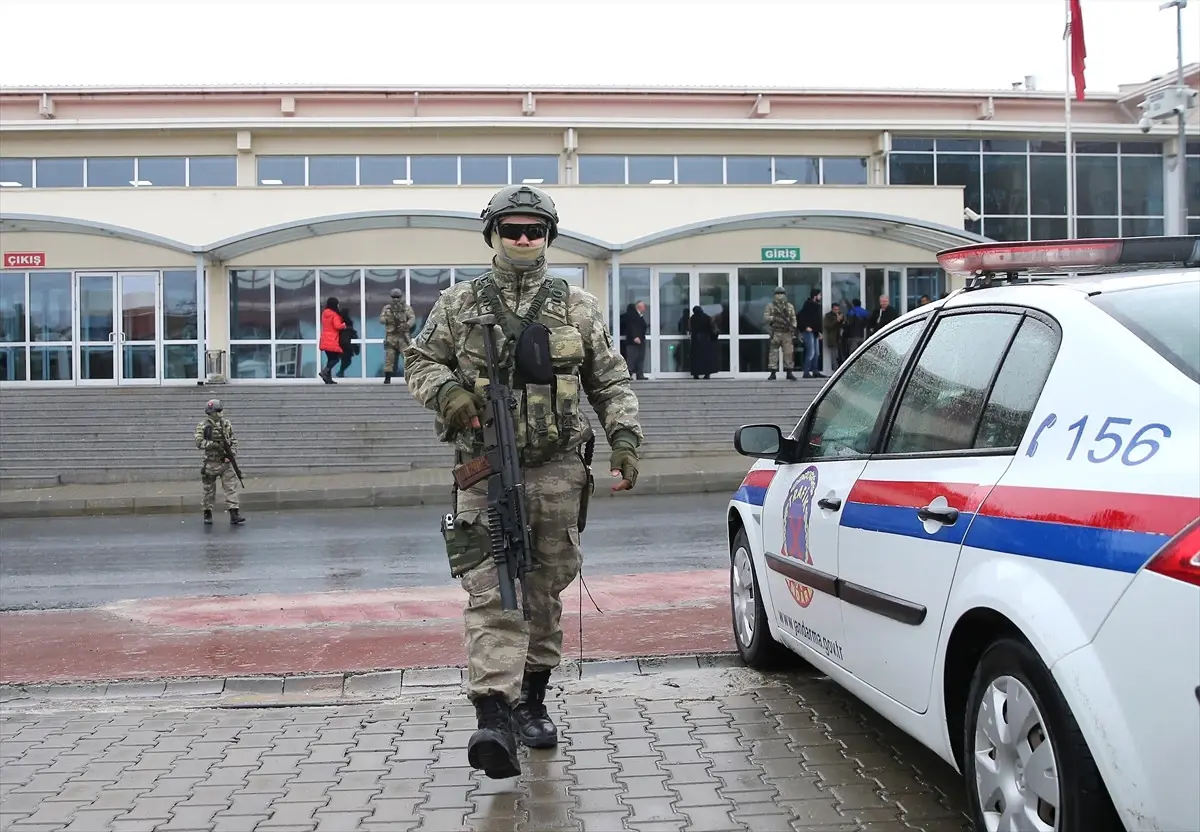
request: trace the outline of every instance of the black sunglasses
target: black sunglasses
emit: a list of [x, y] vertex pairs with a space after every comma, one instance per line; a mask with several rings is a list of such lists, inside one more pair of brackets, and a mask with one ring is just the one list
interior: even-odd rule
[[543, 223], [524, 224], [512, 223], [501, 223], [498, 228], [498, 232], [501, 238], [514, 241], [518, 241], [523, 236], [531, 241], [545, 238], [547, 231], [547, 225]]

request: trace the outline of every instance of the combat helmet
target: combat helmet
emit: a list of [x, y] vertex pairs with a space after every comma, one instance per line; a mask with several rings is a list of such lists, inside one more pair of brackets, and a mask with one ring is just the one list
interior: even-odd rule
[[390, 292], [390, 297], [394, 299], [398, 299], [403, 297], [403, 291], [398, 288], [393, 288]]
[[222, 402], [218, 399], [214, 398], [207, 401], [205, 408], [205, 413], [210, 416], [214, 413], [221, 413], [223, 410]]
[[505, 216], [520, 215], [538, 217], [548, 222], [547, 246], [553, 243], [557, 236], [559, 219], [555, 205], [550, 196], [542, 190], [526, 185], [513, 185], [503, 188], [494, 194], [480, 215], [484, 222], [482, 233], [486, 242], [491, 246], [491, 235], [498, 221]]

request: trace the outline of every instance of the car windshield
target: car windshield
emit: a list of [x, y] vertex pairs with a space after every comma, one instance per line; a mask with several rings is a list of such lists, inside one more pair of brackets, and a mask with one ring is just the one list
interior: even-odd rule
[[1091, 299], [1096, 305], [1124, 326], [1192, 380], [1200, 384], [1200, 279], [1186, 282], [1101, 293]]

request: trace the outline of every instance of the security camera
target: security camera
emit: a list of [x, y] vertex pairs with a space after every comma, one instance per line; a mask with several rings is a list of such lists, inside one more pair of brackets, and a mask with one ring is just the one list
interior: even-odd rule
[[1145, 134], [1151, 131], [1153, 123], [1148, 117], [1143, 116], [1139, 121], [1138, 125], [1141, 132]]
[[972, 209], [968, 207], [964, 209], [963, 214], [966, 219], [973, 222], [981, 220], [981, 215], [972, 210]]

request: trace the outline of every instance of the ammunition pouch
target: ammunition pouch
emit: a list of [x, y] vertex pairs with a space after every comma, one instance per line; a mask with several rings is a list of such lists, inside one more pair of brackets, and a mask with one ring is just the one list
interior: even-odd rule
[[447, 553], [451, 576], [458, 579], [490, 558], [491, 547], [486, 520], [486, 510], [470, 509], [455, 514], [447, 514], [442, 521], [442, 531]]
[[521, 386], [526, 384], [545, 385], [551, 384], [554, 378], [554, 368], [551, 355], [550, 331], [544, 324], [535, 321], [524, 327], [516, 341], [514, 356], [515, 373], [513, 386]]

